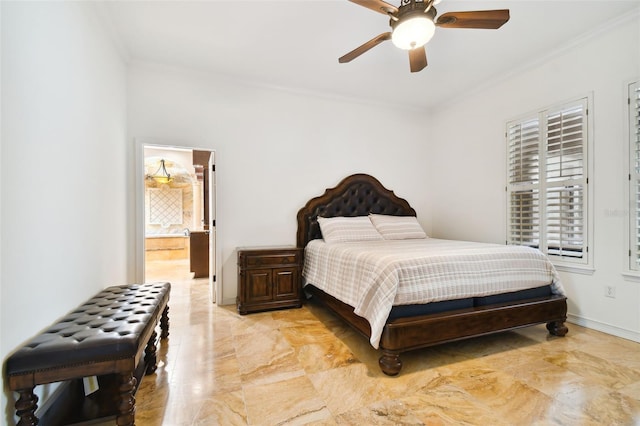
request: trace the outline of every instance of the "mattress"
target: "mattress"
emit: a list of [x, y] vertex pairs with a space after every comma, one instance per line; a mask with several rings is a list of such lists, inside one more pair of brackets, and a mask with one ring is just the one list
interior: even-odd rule
[[341, 243], [327, 243], [322, 240], [311, 240], [306, 248], [303, 275], [305, 284], [310, 283], [354, 308], [354, 313], [366, 319], [371, 327], [370, 343], [377, 349], [383, 328], [393, 306], [412, 305], [496, 295], [541, 287], [549, 285], [553, 294], [564, 294], [558, 274], [548, 258], [537, 249], [521, 246], [513, 246], [427, 238], [410, 240], [391, 240]]

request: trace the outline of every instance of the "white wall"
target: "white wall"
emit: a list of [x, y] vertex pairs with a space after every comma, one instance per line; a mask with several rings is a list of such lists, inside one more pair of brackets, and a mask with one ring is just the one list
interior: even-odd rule
[[428, 146], [428, 122], [423, 113], [381, 105], [368, 105], [306, 94], [291, 93], [246, 85], [211, 75], [203, 75], [146, 64], [134, 64], [129, 71], [129, 139], [164, 140], [167, 144], [216, 150], [218, 244], [222, 261], [223, 303], [235, 303], [237, 288], [236, 248], [240, 246], [295, 244], [297, 211], [313, 196], [319, 195], [348, 175], [357, 172], [370, 173], [413, 205], [423, 226], [430, 231], [430, 208], [426, 169]]
[[[625, 125], [626, 109], [626, 83], [640, 77], [640, 14], [635, 14], [617, 21], [581, 40], [528, 68], [441, 110], [433, 118], [428, 182], [432, 182], [431, 204], [433, 235], [439, 237], [504, 243], [506, 236], [506, 209], [505, 205], [506, 161], [505, 123], [510, 119], [549, 105], [592, 93], [594, 104], [590, 117], [594, 124], [594, 168], [590, 174], [590, 182], [593, 187], [593, 210], [594, 237], [589, 246], [593, 252], [595, 272], [591, 274], [561, 273], [564, 286], [568, 293], [570, 320], [610, 333], [640, 341], [640, 283], [622, 276], [627, 261], [625, 224], [628, 219], [628, 205], [626, 195], [626, 150], [628, 139]], [[616, 286], [617, 297], [613, 299], [604, 297], [604, 285]]]
[[[135, 63], [127, 69], [88, 2], [40, 3], [0, 1], [2, 56], [2, 114], [0, 190], [0, 307], [2, 359], [22, 342], [99, 289], [133, 280], [137, 228], [135, 209], [135, 138], [159, 141], [174, 145], [215, 150], [217, 154], [219, 243], [223, 262], [223, 302], [233, 303], [236, 295], [236, 246], [295, 243], [295, 213], [309, 199], [353, 172], [371, 173], [414, 206], [423, 225], [432, 236], [503, 243], [505, 236], [505, 161], [504, 122], [516, 115], [591, 92], [594, 98], [595, 166], [591, 176], [594, 187], [594, 274], [562, 273], [574, 321], [640, 341], [640, 283], [623, 279], [626, 216], [610, 213], [627, 211], [624, 186], [626, 132], [624, 94], [625, 83], [640, 76], [640, 27], [637, 16], [511, 77], [429, 116], [388, 105], [372, 105], [306, 94], [298, 94], [245, 85], [223, 78]], [[0, 403], [5, 408], [7, 424], [13, 422], [6, 385]], [[604, 298], [603, 285], [616, 285], [617, 299]]]
[[[127, 187], [126, 112], [126, 83], [125, 64], [105, 31], [92, 4], [79, 2], [4, 2], [0, 3], [2, 14], [2, 77], [1, 208], [1, 325], [0, 352], [3, 359], [23, 342], [105, 286], [127, 283], [126, 194]], [[6, 413], [1, 423], [13, 424], [13, 395], [7, 391], [6, 382], [0, 403]]]

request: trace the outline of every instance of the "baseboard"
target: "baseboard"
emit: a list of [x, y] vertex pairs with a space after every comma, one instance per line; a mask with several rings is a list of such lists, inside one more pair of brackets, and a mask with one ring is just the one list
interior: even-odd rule
[[640, 343], [640, 333], [636, 331], [625, 329], [620, 327], [594, 320], [582, 317], [581, 316], [569, 313], [567, 316], [567, 321], [581, 326], [603, 332], [611, 335]]
[[221, 304], [219, 305], [223, 306], [230, 305], [235, 305], [236, 303], [236, 297], [232, 298], [223, 299]]

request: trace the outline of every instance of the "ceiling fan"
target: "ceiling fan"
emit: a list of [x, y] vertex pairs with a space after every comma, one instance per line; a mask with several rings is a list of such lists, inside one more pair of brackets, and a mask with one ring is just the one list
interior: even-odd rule
[[424, 45], [432, 38], [436, 26], [446, 28], [498, 29], [509, 20], [509, 9], [496, 10], [449, 12], [436, 18], [437, 12], [434, 6], [441, 0], [401, 0], [401, 4], [398, 8], [382, 0], [348, 0], [354, 3], [390, 17], [389, 24], [393, 30], [379, 35], [339, 58], [339, 63], [347, 63], [384, 41], [391, 39], [394, 45], [409, 52], [410, 72], [419, 72], [427, 66], [426, 52]]

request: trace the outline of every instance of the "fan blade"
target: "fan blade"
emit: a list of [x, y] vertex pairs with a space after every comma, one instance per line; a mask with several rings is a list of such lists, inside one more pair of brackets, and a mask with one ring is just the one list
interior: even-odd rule
[[348, 53], [339, 58], [339, 63], [345, 63], [349, 62], [382, 42], [391, 39], [391, 32], [387, 32], [379, 35], [360, 46]]
[[391, 14], [397, 14], [398, 8], [384, 1], [380, 0], [348, 0], [350, 1], [364, 7], [368, 8], [372, 10], [386, 15]]
[[427, 62], [426, 51], [424, 47], [419, 47], [414, 49], [409, 50], [410, 68], [411, 72], [419, 72], [427, 66]]
[[509, 10], [501, 10], [474, 11], [460, 12], [449, 12], [442, 15], [437, 19], [436, 25], [445, 28], [466, 28], [489, 29], [498, 29], [510, 19]]

